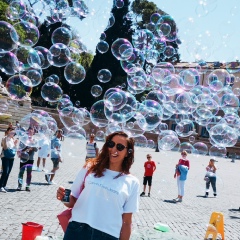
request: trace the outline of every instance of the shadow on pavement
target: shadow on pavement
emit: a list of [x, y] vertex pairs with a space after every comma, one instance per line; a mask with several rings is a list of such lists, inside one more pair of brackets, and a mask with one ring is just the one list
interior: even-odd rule
[[17, 190], [12, 188], [10, 189], [9, 187], [7, 190], [8, 193], [15, 192], [17, 192]]
[[177, 203], [173, 200], [165, 200], [162, 202], [172, 203], [176, 204]]
[[232, 219], [240, 219], [240, 217], [232, 216], [228, 216]]
[[206, 196], [204, 195], [198, 195], [195, 197], [203, 198], [207, 198], [205, 199], [210, 198], [217, 198], [213, 196], [204, 197]]
[[229, 211], [234, 212], [240, 212], [240, 208], [236, 209], [228, 209]]
[[45, 185], [49, 186], [49, 184], [47, 183], [43, 183], [35, 182], [31, 182], [32, 185]]

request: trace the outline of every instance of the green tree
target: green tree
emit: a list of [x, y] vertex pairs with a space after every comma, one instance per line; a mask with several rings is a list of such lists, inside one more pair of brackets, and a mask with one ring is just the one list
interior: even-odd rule
[[[115, 18], [115, 22], [113, 26], [105, 30], [106, 37], [105, 41], [109, 44], [109, 49], [106, 53], [102, 54], [96, 49], [96, 54], [92, 62], [91, 66], [87, 72], [85, 80], [74, 88], [70, 98], [75, 101], [80, 100], [83, 106], [90, 107], [97, 99], [91, 95], [91, 87], [94, 85], [99, 85], [103, 88], [103, 92], [100, 98], [102, 98], [106, 90], [112, 87], [116, 87], [116, 86], [126, 82], [127, 74], [123, 70], [119, 61], [113, 55], [111, 51], [111, 47], [113, 42], [119, 38], [123, 38], [128, 39], [131, 43], [133, 30], [132, 27], [132, 21], [126, 18], [126, 14], [129, 12], [130, 0], [124, 0], [124, 6], [121, 8], [113, 7], [111, 12]], [[106, 83], [101, 83], [97, 78], [98, 71], [102, 69], [108, 69], [112, 74], [112, 78], [110, 82]]]
[[[135, 19], [137, 23], [138, 29], [146, 29], [152, 15], [152, 14], [157, 13], [161, 15], [159, 16], [168, 15], [167, 13], [158, 8], [156, 4], [152, 2], [145, 0], [134, 0], [131, 6], [132, 11], [135, 15]], [[161, 53], [158, 60], [160, 62], [180, 62], [180, 55], [178, 52], [178, 45], [181, 41], [178, 39], [174, 40], [176, 41], [167, 41], [166, 44], [167, 46], [171, 46], [175, 49], [175, 53], [172, 57], [168, 58], [167, 58]], [[156, 44], [155, 46], [156, 50], [158, 50], [158, 46]], [[177, 28], [176, 26], [176, 30], [177, 32]]]

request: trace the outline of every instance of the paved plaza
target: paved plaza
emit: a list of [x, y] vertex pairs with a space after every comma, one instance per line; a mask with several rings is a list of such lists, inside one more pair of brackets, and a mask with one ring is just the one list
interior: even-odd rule
[[[209, 156], [204, 156], [188, 155], [191, 164], [185, 190], [185, 196], [182, 203], [173, 203], [172, 199], [177, 197], [177, 190], [176, 179], [173, 178], [175, 166], [180, 156], [179, 152], [157, 152], [153, 149], [140, 148], [136, 147], [135, 161], [132, 167], [132, 173], [139, 178], [141, 186], [140, 193], [142, 190], [142, 179], [144, 171], [143, 165], [146, 160], [146, 154], [151, 153], [157, 165], [157, 169], [154, 175], [151, 197], [140, 197], [140, 210], [133, 218], [133, 230], [132, 239], [142, 239], [187, 240], [204, 239], [205, 232], [212, 212], [221, 212], [224, 214], [225, 228], [225, 239], [230, 240], [236, 240], [240, 239], [240, 211], [238, 211], [240, 204], [240, 161], [238, 160], [233, 164], [230, 159], [220, 158], [217, 163], [218, 171], [217, 188], [218, 196], [214, 198], [211, 189], [209, 198], [204, 198], [205, 188], [205, 181], [203, 180], [205, 173], [205, 169], [209, 160]], [[21, 240], [22, 225], [21, 223], [30, 221], [39, 223], [44, 226], [42, 236], [57, 237], [62, 240], [63, 234], [62, 230], [57, 221], [56, 215], [64, 209], [63, 204], [56, 199], [56, 190], [59, 185], [69, 188], [77, 173], [84, 163], [85, 153], [85, 143], [75, 139], [74, 140], [65, 138], [63, 143], [64, 161], [60, 165], [60, 169], [57, 173], [55, 179], [58, 185], [48, 185], [44, 177], [44, 173], [34, 171], [32, 178], [31, 192], [22, 191], [20, 192], [16, 191], [19, 166], [19, 159], [16, 158], [8, 183], [9, 192], [5, 194], [0, 192], [0, 240]], [[155, 222], [160, 222], [166, 224], [170, 227], [170, 233], [163, 233], [152, 229]], [[47, 159], [47, 169], [51, 170], [52, 165], [50, 159]], [[35, 165], [37, 158], [37, 153], [35, 156]], [[98, 143], [100, 147], [103, 143]], [[4, 134], [1, 132], [0, 137]], [[26, 172], [24, 178], [26, 178]]]

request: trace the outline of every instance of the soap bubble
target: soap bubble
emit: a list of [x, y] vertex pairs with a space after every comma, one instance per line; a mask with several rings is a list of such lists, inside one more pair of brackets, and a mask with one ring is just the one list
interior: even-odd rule
[[104, 110], [105, 105], [103, 100], [100, 100], [93, 104], [90, 110], [90, 115], [91, 121], [95, 126], [100, 127], [106, 127], [108, 124], [108, 120], [105, 115]]
[[208, 154], [208, 147], [205, 143], [201, 142], [198, 142], [193, 145], [193, 146], [195, 149], [194, 153], [197, 154], [202, 155], [204, 156]]
[[47, 56], [48, 60], [51, 64], [52, 65], [56, 67], [62, 67], [66, 65], [70, 60], [70, 55], [71, 57], [70, 51], [67, 46], [61, 43], [57, 43], [53, 45], [49, 48], [50, 55]]
[[1, 49], [0, 52], [0, 70], [5, 73], [9, 75], [14, 75], [17, 71], [18, 73], [19, 67], [19, 62], [15, 54], [11, 52], [1, 53]]
[[[32, 87], [30, 87], [31, 83], [30, 79], [25, 76], [26, 75], [22, 75], [18, 74], [20, 75], [15, 75], [9, 78], [6, 83], [6, 89], [8, 92], [11, 98], [12, 99], [21, 100], [27, 97], [29, 97], [32, 91]], [[23, 84], [23, 79], [24, 81], [29, 83], [28, 85], [30, 86], [27, 86]]]
[[[50, 65], [49, 60], [48, 62], [48, 55], [52, 55], [51, 54], [48, 49], [40, 46], [38, 46], [33, 49], [36, 50], [40, 58], [41, 63], [40, 66], [43, 69], [45, 69], [49, 67]], [[50, 59], [52, 57], [50, 56], [49, 56]]]
[[17, 33], [14, 27], [9, 23], [4, 21], [0, 21], [0, 35], [5, 37], [3, 38], [2, 36], [0, 39], [0, 53], [4, 53], [10, 51], [17, 48], [17, 44], [16, 44], [18, 37]]
[[68, 45], [72, 39], [72, 35], [71, 30], [67, 29], [69, 28], [64, 27], [60, 27], [56, 29], [55, 29], [53, 33], [52, 34], [51, 38], [52, 44], [62, 43], [63, 44]]
[[109, 48], [109, 44], [105, 41], [100, 41], [97, 45], [97, 49], [101, 54], [102, 52], [102, 54], [107, 52]]
[[58, 85], [54, 83], [48, 82], [44, 84], [41, 89], [41, 95], [45, 101], [52, 102], [56, 102], [60, 100], [62, 96], [63, 93], [62, 90], [59, 85]]
[[122, 38], [118, 38], [120, 39], [115, 40], [112, 45], [111, 48], [112, 54], [119, 60], [126, 60], [130, 58], [133, 52], [133, 48], [131, 43], [126, 39]]
[[101, 69], [98, 73], [97, 77], [100, 82], [105, 83], [106, 83], [110, 81], [112, 76], [111, 72], [107, 69]]
[[102, 87], [99, 85], [93, 85], [91, 88], [91, 94], [95, 97], [99, 97], [102, 93]]
[[66, 80], [71, 84], [77, 84], [81, 82], [85, 79], [86, 73], [86, 72], [84, 68], [81, 64], [74, 62], [69, 62], [64, 69], [64, 75]]
[[24, 46], [33, 46], [38, 42], [40, 34], [38, 28], [33, 24], [29, 22], [23, 21], [16, 23], [13, 26], [15, 29], [18, 35], [18, 37], [19, 38], [15, 39], [15, 33], [13, 32], [11, 32], [12, 39], [19, 45]]

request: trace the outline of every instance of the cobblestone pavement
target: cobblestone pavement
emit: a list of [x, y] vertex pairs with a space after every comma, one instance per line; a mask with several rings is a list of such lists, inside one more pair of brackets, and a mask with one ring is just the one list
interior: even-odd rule
[[[182, 203], [173, 203], [171, 200], [177, 196], [177, 190], [176, 181], [173, 177], [175, 165], [178, 161], [180, 154], [176, 152], [156, 152], [152, 149], [136, 148], [135, 161], [132, 167], [132, 174], [136, 175], [139, 179], [141, 184], [144, 170], [143, 166], [147, 153], [151, 153], [157, 165], [157, 169], [153, 177], [153, 183], [151, 197], [140, 197], [140, 210], [133, 218], [133, 230], [132, 239], [171, 239], [178, 240], [182, 239], [187, 240], [204, 239], [204, 237], [211, 213], [216, 211], [224, 213], [225, 229], [225, 239], [230, 240], [235, 240], [240, 239], [240, 211], [238, 211], [240, 204], [240, 193], [239, 189], [240, 183], [240, 161], [232, 163], [230, 159], [218, 159], [217, 184], [218, 197], [214, 198], [211, 191], [209, 198], [204, 198], [205, 184], [204, 180], [205, 168], [208, 163], [209, 157], [191, 155], [187, 156], [190, 161], [191, 165], [185, 189], [185, 196]], [[29, 221], [40, 223], [44, 226], [42, 235], [62, 238], [63, 234], [57, 220], [56, 215], [64, 209], [63, 204], [56, 199], [56, 190], [60, 184], [69, 188], [77, 173], [84, 163], [85, 151], [85, 143], [75, 140], [65, 139], [63, 144], [64, 162], [60, 165], [60, 169], [57, 173], [55, 179], [58, 185], [48, 185], [44, 177], [44, 173], [34, 171], [32, 178], [31, 192], [22, 191], [20, 192], [16, 191], [19, 166], [19, 159], [16, 158], [8, 183], [9, 192], [5, 194], [0, 192], [0, 240], [6, 240], [21, 239], [22, 225], [21, 223]], [[163, 233], [153, 230], [153, 224], [159, 222], [170, 225], [170, 233]], [[52, 165], [49, 158], [47, 161], [47, 169], [51, 170]], [[34, 160], [36, 165], [37, 153]], [[141, 237], [144, 233], [145, 237]]]

